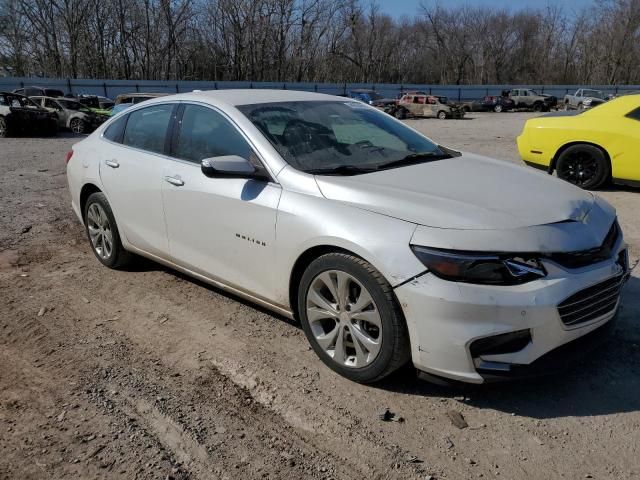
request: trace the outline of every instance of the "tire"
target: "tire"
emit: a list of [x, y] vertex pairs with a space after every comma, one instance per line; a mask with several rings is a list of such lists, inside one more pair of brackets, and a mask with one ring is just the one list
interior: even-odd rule
[[[123, 267], [131, 261], [132, 255], [124, 249], [122, 245], [115, 219], [109, 204], [105, 196], [102, 192], [97, 192], [90, 195], [87, 200], [85, 205], [84, 212], [85, 228], [90, 245], [97, 259], [105, 266], [115, 269]], [[111, 245], [109, 249], [109, 238]]]
[[401, 120], [406, 119], [407, 116], [406, 111], [404, 108], [398, 108], [394, 113], [394, 117], [397, 119]]
[[70, 122], [69, 127], [73, 133], [79, 134], [83, 134], [85, 132], [86, 128], [85, 122], [82, 119], [78, 118], [73, 118]]
[[437, 115], [437, 118], [441, 120], [445, 120], [447, 117], [447, 115], [445, 111], [439, 111]]
[[584, 109], [584, 106], [582, 102], [577, 105], [577, 109], [581, 111], [582, 110]]
[[4, 117], [0, 117], [0, 138], [5, 138], [9, 136], [8, 125], [6, 120]]
[[542, 103], [540, 102], [535, 102], [532, 108], [534, 112], [542, 112], [544, 109], [544, 107]]
[[608, 181], [611, 175], [611, 168], [610, 163], [603, 150], [595, 146], [587, 144], [578, 144], [565, 149], [559, 156], [556, 163], [556, 170], [558, 177], [581, 188], [591, 190], [599, 188]]
[[504, 110], [503, 109], [502, 105], [498, 104], [496, 104], [493, 109], [494, 112], [496, 113], [500, 113]]
[[[297, 299], [299, 316], [307, 339], [316, 353], [327, 366], [344, 377], [359, 383], [371, 383], [381, 380], [408, 362], [410, 358], [410, 347], [408, 333], [404, 317], [389, 284], [372, 265], [358, 257], [344, 253], [329, 253], [318, 258], [309, 265], [302, 277]], [[344, 296], [338, 294], [341, 285], [346, 285]]]

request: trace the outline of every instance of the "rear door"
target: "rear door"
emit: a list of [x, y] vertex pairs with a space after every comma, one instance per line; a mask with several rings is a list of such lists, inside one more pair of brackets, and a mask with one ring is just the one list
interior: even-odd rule
[[197, 104], [183, 104], [180, 110], [172, 140], [171, 155], [174, 160], [166, 164], [162, 180], [163, 201], [171, 254], [173, 261], [193, 271], [270, 300], [273, 296], [273, 263], [275, 256], [275, 231], [277, 208], [282, 188], [275, 182], [241, 178], [210, 178], [201, 173], [201, 160], [224, 155], [239, 155], [260, 166], [261, 161], [246, 137], [225, 113], [211, 107]]
[[130, 243], [141, 250], [163, 258], [168, 258], [168, 243], [162, 203], [162, 175], [167, 159], [165, 155], [168, 129], [178, 104], [166, 103], [153, 105], [133, 111], [109, 126], [103, 135], [104, 145], [96, 154], [100, 160], [100, 176], [120, 229]]

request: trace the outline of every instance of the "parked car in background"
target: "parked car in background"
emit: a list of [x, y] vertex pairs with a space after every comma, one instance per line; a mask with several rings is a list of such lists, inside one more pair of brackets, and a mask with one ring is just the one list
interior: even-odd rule
[[515, 108], [515, 103], [512, 99], [505, 95], [498, 96], [485, 96], [483, 99], [463, 102], [459, 105], [467, 112], [481, 112], [492, 111], [497, 113], [511, 110]]
[[113, 107], [114, 103], [110, 101], [110, 105], [104, 107], [102, 106], [109, 103], [100, 102], [99, 97], [95, 96], [85, 95], [81, 95], [75, 98], [78, 102], [84, 105], [95, 113], [101, 115], [110, 116], [111, 112], [111, 107]]
[[328, 367], [351, 380], [366, 383], [379, 381], [410, 361], [426, 378], [444, 378], [474, 383], [552, 372], [565, 365], [572, 354], [585, 354], [612, 330], [622, 287], [629, 274], [627, 250], [615, 210], [605, 201], [557, 179], [517, 165], [445, 148], [363, 102], [308, 92], [261, 90], [221, 90], [176, 95], [133, 106], [75, 145], [67, 157], [67, 175], [72, 208], [86, 230], [88, 242], [97, 260], [110, 269], [125, 266], [134, 252], [292, 318], [298, 319], [313, 350]]
[[16, 135], [55, 135], [57, 132], [57, 119], [54, 115], [27, 97], [16, 93], [0, 92], [0, 137], [4, 137]]
[[76, 97], [80, 103], [82, 103], [91, 108], [106, 110], [110, 110], [115, 104], [114, 100], [107, 97], [96, 95], [81, 94]]
[[104, 122], [108, 117], [104, 115], [100, 115], [93, 112], [89, 108], [74, 100], [63, 98], [41, 97], [37, 96], [31, 98], [41, 106], [56, 114], [58, 119], [58, 124], [59, 128], [66, 128], [75, 133], [86, 133], [92, 131]]
[[57, 98], [60, 97], [64, 97], [65, 93], [61, 90], [52, 88], [33, 86], [28, 86], [30, 87], [25, 87], [14, 90], [13, 92], [19, 94], [24, 95], [28, 97], [37, 96], [48, 96]]
[[131, 93], [127, 94], [122, 94], [117, 96], [115, 100], [115, 105], [123, 103], [129, 103], [136, 104], [150, 99], [157, 98], [168, 95], [167, 93]]
[[566, 110], [574, 109], [578, 109], [578, 110], [590, 108], [606, 102], [607, 98], [603, 92], [599, 90], [580, 88], [573, 95], [567, 94], [564, 98], [564, 105]]
[[543, 169], [551, 173], [555, 171], [558, 177], [586, 189], [597, 189], [611, 180], [615, 183], [640, 186], [640, 95], [620, 96], [594, 109], [580, 111], [551, 113], [527, 121], [522, 132], [517, 141], [520, 155], [527, 164]]
[[110, 116], [112, 116], [116, 115], [121, 112], [134, 105], [133, 103], [119, 103], [121, 104], [114, 105], [110, 110]]
[[440, 119], [454, 118], [459, 119], [464, 117], [465, 113], [463, 108], [454, 104], [450, 104], [447, 97], [422, 94], [405, 94], [397, 103], [396, 107], [392, 113], [397, 118], [402, 119], [409, 116], [422, 117], [434, 117]]
[[387, 113], [392, 114], [396, 107], [397, 99], [391, 98], [387, 98], [374, 90], [360, 89], [350, 90], [347, 97], [361, 101], [377, 108], [381, 109]]
[[15, 93], [29, 97], [34, 96], [39, 96], [60, 97], [64, 97], [64, 92], [58, 89], [48, 88], [47, 87], [29, 86], [30, 87], [25, 87], [14, 90], [13, 93]]
[[511, 89], [508, 96], [514, 101], [514, 108], [521, 109], [529, 109], [537, 112], [548, 111], [557, 105], [557, 97], [550, 95], [537, 93], [535, 90], [525, 88]]

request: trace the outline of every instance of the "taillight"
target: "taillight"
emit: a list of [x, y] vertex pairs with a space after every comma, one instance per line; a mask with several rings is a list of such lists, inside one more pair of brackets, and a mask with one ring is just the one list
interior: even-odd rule
[[66, 164], [68, 164], [72, 157], [74, 152], [75, 151], [71, 150], [67, 152], [66, 157]]

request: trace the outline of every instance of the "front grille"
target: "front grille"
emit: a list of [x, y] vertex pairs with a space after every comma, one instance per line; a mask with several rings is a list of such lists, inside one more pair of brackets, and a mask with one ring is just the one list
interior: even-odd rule
[[619, 298], [621, 288], [625, 278], [624, 275], [618, 275], [600, 283], [582, 290], [568, 298], [558, 305], [558, 311], [564, 324], [568, 326], [572, 326], [590, 321], [602, 316], [611, 312], [616, 308]]
[[614, 221], [601, 246], [589, 250], [564, 253], [553, 253], [546, 257], [566, 268], [579, 268], [591, 265], [608, 259], [612, 257], [614, 249], [620, 236], [620, 229], [616, 220]]

